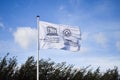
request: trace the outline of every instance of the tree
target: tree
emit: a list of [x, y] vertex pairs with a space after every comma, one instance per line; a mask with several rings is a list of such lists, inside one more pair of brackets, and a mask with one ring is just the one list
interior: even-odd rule
[[19, 70], [17, 70], [15, 75], [17, 76], [15, 78], [18, 80], [36, 80], [36, 62], [34, 61], [34, 57], [29, 57], [25, 63], [25, 64], [22, 65]]
[[14, 72], [16, 68], [17, 62], [16, 63], [16, 58], [14, 57], [7, 59], [7, 57], [9, 54], [9, 53], [1, 60], [0, 61], [0, 80], [13, 80], [15, 72]]
[[[87, 68], [91, 66], [88, 66], [84, 68], [77, 69], [72, 65], [66, 65], [66, 63], [64, 62], [60, 63], [56, 63], [52, 61], [50, 60], [52, 59], [48, 59], [46, 60], [42, 59], [40, 60], [39, 61], [39, 72], [40, 80], [117, 80], [119, 75], [118, 72], [118, 68], [116, 67], [113, 68], [115, 69], [108, 69], [105, 73], [101, 73], [100, 71], [100, 67], [99, 66], [96, 70], [92, 71], [94, 70], [90, 69]], [[17, 64], [17, 62], [16, 57], [8, 58], [8, 54], [9, 55], [8, 53], [5, 57], [1, 58], [0, 59], [0, 80], [36, 80], [36, 76], [37, 68], [36, 70], [37, 66], [36, 65], [37, 61], [35, 61], [33, 56], [29, 57], [28, 58], [25, 62], [25, 63], [18, 67]]]

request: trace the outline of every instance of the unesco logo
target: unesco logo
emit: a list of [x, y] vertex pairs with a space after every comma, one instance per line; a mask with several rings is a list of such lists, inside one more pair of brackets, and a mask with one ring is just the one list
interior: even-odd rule
[[71, 35], [71, 31], [69, 29], [65, 29], [63, 32], [63, 35], [66, 37], [70, 37]]
[[48, 26], [47, 29], [47, 35], [52, 36], [58, 36], [57, 31], [57, 29], [51, 26]]

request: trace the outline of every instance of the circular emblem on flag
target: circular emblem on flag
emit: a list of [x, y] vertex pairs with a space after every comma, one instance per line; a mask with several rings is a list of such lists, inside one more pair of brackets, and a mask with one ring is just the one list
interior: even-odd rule
[[71, 31], [69, 29], [65, 29], [63, 32], [63, 35], [67, 37], [70, 37], [71, 35]]

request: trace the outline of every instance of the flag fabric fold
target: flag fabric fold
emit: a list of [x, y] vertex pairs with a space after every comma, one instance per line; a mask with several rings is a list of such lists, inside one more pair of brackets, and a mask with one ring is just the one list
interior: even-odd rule
[[81, 36], [79, 27], [73, 27], [66, 25], [60, 25], [46, 22], [42, 21], [39, 21], [39, 41], [40, 49], [47, 49], [54, 48], [66, 50], [73, 51], [79, 51], [80, 49], [80, 45], [79, 43]]

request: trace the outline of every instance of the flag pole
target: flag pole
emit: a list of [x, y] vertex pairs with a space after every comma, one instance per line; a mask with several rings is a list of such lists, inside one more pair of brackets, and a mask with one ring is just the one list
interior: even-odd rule
[[40, 47], [39, 38], [39, 22], [40, 18], [41, 17], [37, 16], [37, 80], [39, 80], [39, 48], [40, 50], [39, 45]]

